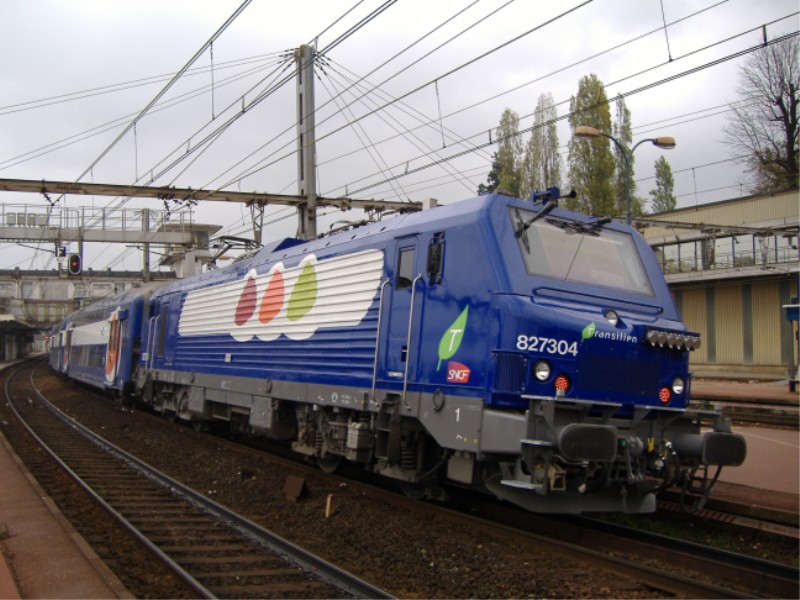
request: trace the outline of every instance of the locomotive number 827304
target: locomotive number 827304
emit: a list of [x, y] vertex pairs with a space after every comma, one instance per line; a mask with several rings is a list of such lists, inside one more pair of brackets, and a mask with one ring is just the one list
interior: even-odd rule
[[479, 489], [537, 512], [653, 511], [657, 492], [679, 483], [702, 503], [710, 492], [720, 467], [740, 465], [746, 454], [745, 442], [718, 413], [689, 410], [689, 355], [701, 342], [680, 320], [654, 253], [632, 227], [560, 209], [555, 188], [531, 201], [493, 194], [415, 213], [404, 214], [311, 241], [284, 238], [233, 264], [180, 280], [132, 288], [71, 314], [52, 332], [51, 365], [56, 370], [202, 428], [213, 422], [282, 442], [330, 472], [346, 461], [402, 482], [417, 493], [440, 497], [457, 486]]

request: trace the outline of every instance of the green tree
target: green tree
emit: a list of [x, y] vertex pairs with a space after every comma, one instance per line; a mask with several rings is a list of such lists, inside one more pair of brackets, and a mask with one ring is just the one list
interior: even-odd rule
[[655, 161], [656, 187], [648, 193], [652, 198], [652, 210], [656, 213], [664, 212], [674, 210], [677, 204], [677, 200], [674, 194], [674, 180], [669, 162], [662, 156]]
[[625, 158], [617, 145], [613, 143], [613, 149], [616, 166], [613, 181], [617, 215], [626, 214], [628, 189], [630, 190], [631, 202], [631, 211], [633, 215], [642, 215], [644, 211], [642, 199], [636, 197], [635, 170], [634, 157], [631, 153], [632, 138], [631, 115], [621, 94], [615, 98], [616, 111], [612, 134], [623, 147], [630, 161], [629, 169], [626, 169]]
[[487, 178], [486, 184], [483, 183], [479, 184], [477, 192], [480, 195], [490, 194], [495, 192], [499, 183], [499, 164], [497, 151], [492, 156], [492, 166]]
[[520, 197], [527, 198], [533, 191], [542, 191], [553, 186], [561, 187], [562, 160], [559, 151], [559, 143], [556, 124], [557, 112], [552, 96], [549, 92], [539, 95], [534, 115], [534, 122], [532, 132], [526, 147], [523, 163]]
[[731, 105], [731, 115], [725, 128], [725, 141], [739, 155], [745, 156], [741, 160], [752, 177], [751, 191], [757, 193], [798, 187], [798, 136], [800, 113], [800, 40], [795, 36], [780, 42], [765, 46], [752, 54], [740, 69], [738, 93], [741, 101]]
[[498, 147], [497, 160], [499, 168], [498, 173], [498, 191], [502, 191], [513, 196], [520, 196], [521, 179], [523, 156], [523, 146], [519, 130], [519, 115], [513, 110], [506, 108], [501, 117], [500, 123], [496, 131]]
[[[567, 206], [593, 215], [615, 216], [619, 214], [616, 209], [615, 197], [612, 182], [615, 166], [614, 157], [610, 149], [610, 140], [602, 137], [589, 140], [577, 139], [572, 134], [568, 146], [568, 176], [571, 187], [577, 192], [577, 199], [567, 202]], [[612, 128], [608, 101], [603, 84], [596, 75], [591, 74], [580, 78], [577, 95], [570, 98], [570, 110], [569, 123], [573, 134], [578, 125], [587, 125], [593, 127], [600, 131], [607, 132]]]

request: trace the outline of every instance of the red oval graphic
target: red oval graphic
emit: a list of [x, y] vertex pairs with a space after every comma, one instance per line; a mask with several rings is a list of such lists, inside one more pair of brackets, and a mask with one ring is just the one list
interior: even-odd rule
[[263, 324], [267, 324], [279, 313], [284, 301], [284, 280], [281, 272], [276, 269], [262, 297], [258, 319]]
[[234, 321], [237, 326], [241, 326], [248, 321], [255, 311], [257, 296], [257, 292], [255, 280], [252, 276], [249, 276], [237, 304]]

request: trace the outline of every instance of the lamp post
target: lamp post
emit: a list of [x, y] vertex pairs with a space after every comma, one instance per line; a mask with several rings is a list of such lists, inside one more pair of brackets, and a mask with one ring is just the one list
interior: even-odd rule
[[627, 151], [623, 144], [614, 137], [590, 126], [580, 125], [575, 128], [574, 137], [581, 139], [589, 139], [601, 137], [607, 138], [613, 142], [620, 151], [625, 161], [626, 175], [625, 181], [626, 193], [626, 224], [631, 225], [631, 201], [630, 178], [630, 165], [634, 152], [638, 146], [645, 142], [649, 142], [658, 147], [664, 149], [672, 149], [677, 145], [673, 137], [665, 136], [643, 139], [638, 142], [631, 148], [630, 152]]

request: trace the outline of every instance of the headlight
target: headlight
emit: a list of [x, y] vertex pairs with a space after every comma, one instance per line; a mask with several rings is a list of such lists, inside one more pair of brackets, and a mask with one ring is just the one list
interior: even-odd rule
[[615, 310], [609, 310], [604, 313], [604, 316], [610, 324], [614, 327], [618, 326], [619, 321], [619, 317]]
[[677, 396], [682, 394], [684, 390], [684, 380], [680, 377], [676, 377], [672, 383], [672, 392]]
[[551, 367], [547, 361], [537, 361], [533, 367], [533, 374], [537, 381], [542, 382], [546, 381], [550, 378], [551, 374]]

